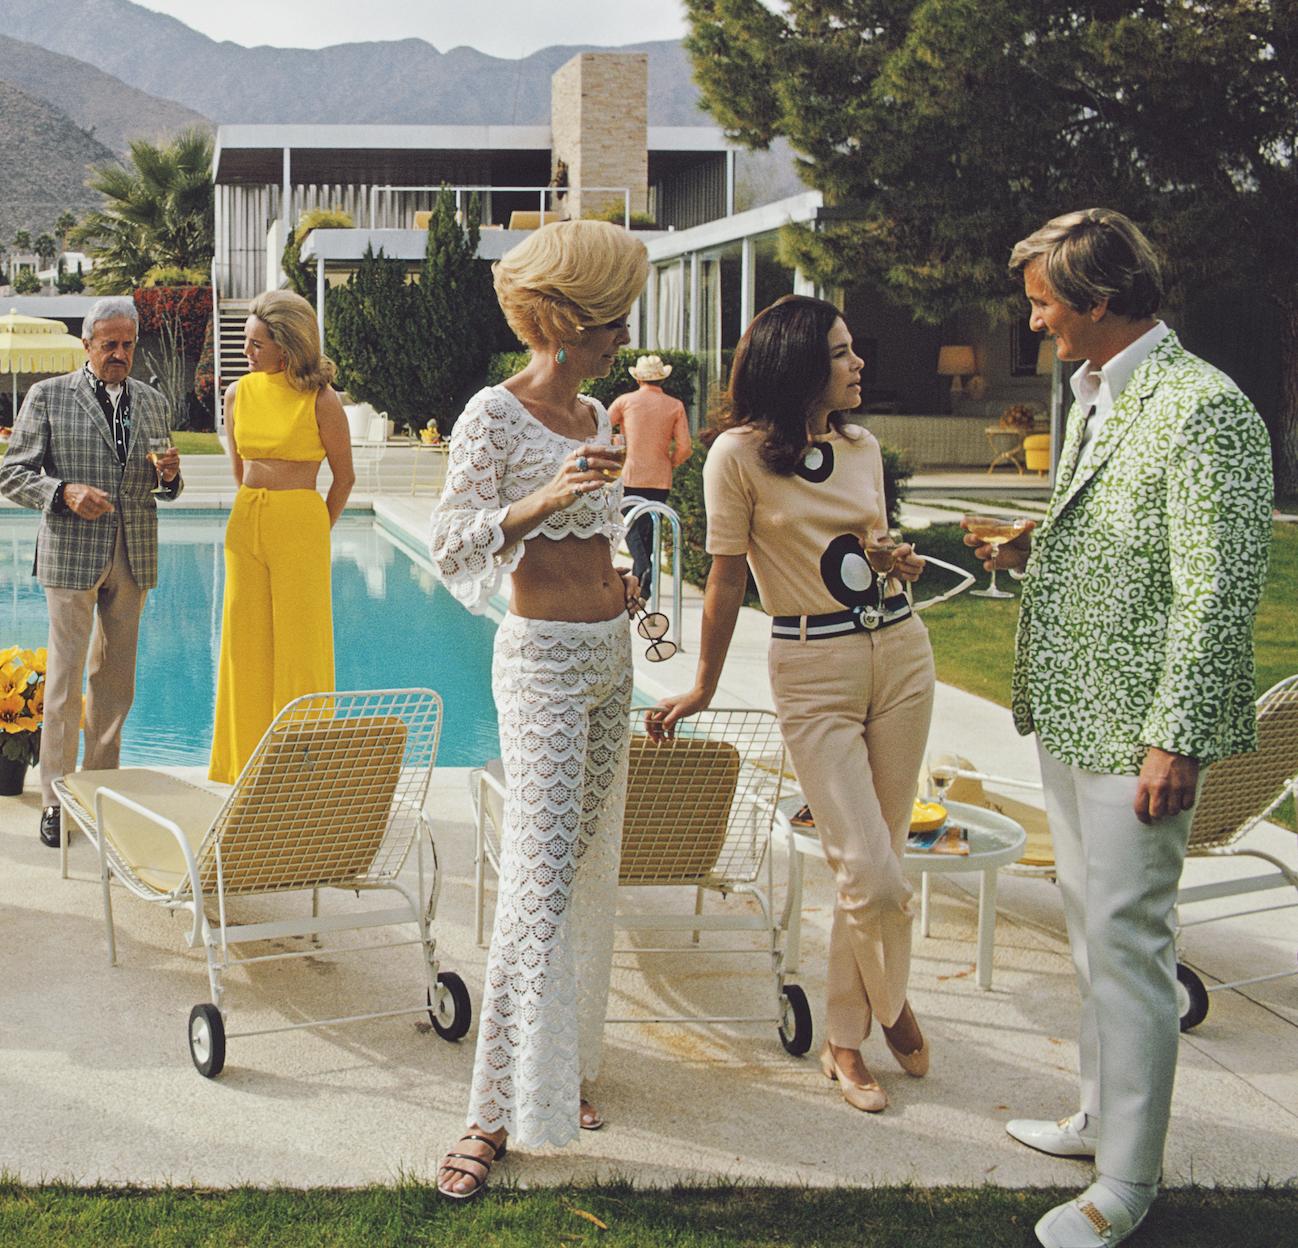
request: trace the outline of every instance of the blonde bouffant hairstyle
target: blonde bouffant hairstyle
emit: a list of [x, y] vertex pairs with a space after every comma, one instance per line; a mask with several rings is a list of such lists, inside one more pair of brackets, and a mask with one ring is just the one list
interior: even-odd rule
[[295, 389], [305, 392], [314, 392], [331, 385], [337, 372], [335, 363], [321, 352], [319, 345], [319, 330], [314, 311], [308, 301], [296, 293], [284, 289], [262, 293], [251, 303], [249, 313], [264, 323], [271, 339], [285, 354], [285, 377]]
[[545, 224], [493, 265], [494, 284], [499, 303], [511, 328], [528, 346], [538, 350], [548, 344], [572, 344], [584, 328], [606, 324], [626, 315], [643, 289], [648, 275], [648, 258], [644, 244], [620, 226], [604, 221], [580, 220]]

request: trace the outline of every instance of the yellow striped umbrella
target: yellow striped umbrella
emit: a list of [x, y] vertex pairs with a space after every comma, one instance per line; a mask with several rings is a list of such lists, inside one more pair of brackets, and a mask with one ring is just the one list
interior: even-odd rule
[[20, 373], [37, 374], [52, 374], [72, 371], [84, 362], [86, 353], [79, 339], [67, 332], [66, 323], [56, 320], [21, 315], [13, 308], [0, 318], [0, 373], [11, 373], [13, 387], [14, 419], [17, 415], [17, 378]]

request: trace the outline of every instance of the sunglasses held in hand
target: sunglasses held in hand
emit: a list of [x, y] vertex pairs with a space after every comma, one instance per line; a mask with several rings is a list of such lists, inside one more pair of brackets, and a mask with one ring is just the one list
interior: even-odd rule
[[637, 620], [637, 630], [640, 636], [651, 642], [646, 651], [646, 656], [650, 662], [659, 662], [672, 658], [678, 651], [677, 643], [665, 638], [669, 627], [668, 617], [660, 612], [648, 613], [642, 606], [633, 617]]

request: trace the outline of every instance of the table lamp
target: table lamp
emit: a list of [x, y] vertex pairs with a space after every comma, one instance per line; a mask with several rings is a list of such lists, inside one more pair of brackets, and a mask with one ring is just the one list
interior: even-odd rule
[[977, 375], [976, 362], [973, 347], [966, 345], [940, 346], [937, 373], [942, 376], [950, 376], [952, 380], [950, 393], [953, 400], [965, 393], [962, 378]]

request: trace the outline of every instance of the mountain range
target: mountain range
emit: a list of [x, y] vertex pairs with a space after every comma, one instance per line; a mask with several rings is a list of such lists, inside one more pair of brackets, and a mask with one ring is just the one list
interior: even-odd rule
[[[185, 128], [235, 122], [300, 123], [544, 124], [549, 115], [551, 74], [575, 53], [594, 49], [589, 45], [548, 47], [518, 61], [492, 57], [465, 46], [443, 52], [420, 39], [346, 44], [319, 49], [248, 47], [208, 38], [176, 19], [123, 0], [0, 0], [0, 117], [0, 242], [9, 243], [15, 230], [47, 231], [64, 208], [79, 214], [98, 199], [85, 185], [87, 166], [124, 153], [131, 138], [163, 139]], [[649, 121], [656, 125], [708, 124], [683, 46], [676, 42], [648, 42], [616, 50], [645, 52], [649, 59]], [[785, 149], [740, 157], [741, 206], [768, 201], [802, 189]]]
[[[124, 0], [0, 0], [0, 26], [8, 35], [93, 64], [131, 86], [195, 110], [215, 122], [310, 122], [476, 124], [542, 123], [548, 118], [551, 74], [577, 51], [590, 50], [589, 45], [549, 47], [517, 61], [492, 57], [465, 46], [443, 52], [421, 39], [344, 44], [318, 49], [251, 47], [212, 40], [175, 19]], [[687, 56], [679, 42], [635, 44], [620, 50], [643, 51], [650, 56], [650, 124], [675, 125], [704, 124]]]

